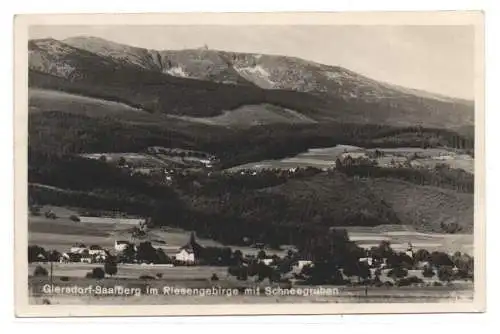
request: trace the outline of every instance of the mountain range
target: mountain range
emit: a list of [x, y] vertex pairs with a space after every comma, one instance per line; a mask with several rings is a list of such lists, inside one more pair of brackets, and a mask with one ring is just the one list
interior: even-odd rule
[[249, 126], [273, 123], [314, 123], [345, 122], [365, 124], [379, 124], [395, 126], [412, 126], [416, 125], [460, 131], [473, 127], [474, 119], [473, 102], [412, 89], [377, 81], [338, 66], [324, 65], [294, 57], [221, 51], [204, 48], [185, 50], [151, 50], [120, 44], [95, 37], [81, 36], [63, 40], [47, 39], [30, 40], [28, 44], [29, 60], [29, 86], [34, 89], [53, 90], [121, 103], [150, 113], [161, 114], [191, 122], [199, 122], [211, 125], [236, 126]]
[[[341, 67], [321, 64], [289, 56], [229, 52], [203, 48], [187, 50], [151, 50], [124, 45], [93, 37], [76, 37], [63, 40], [47, 39], [30, 40], [28, 44], [29, 60], [29, 158], [28, 183], [61, 188], [56, 192], [42, 188], [30, 189], [30, 196], [40, 203], [67, 206], [87, 206], [94, 209], [120, 208], [135, 214], [148, 215], [157, 207], [163, 207], [166, 194], [171, 194], [169, 207], [177, 209], [180, 202], [186, 205], [184, 228], [206, 228], [204, 232], [226, 241], [242, 235], [283, 233], [283, 224], [292, 222], [289, 231], [303, 237], [296, 226], [307, 226], [311, 220], [327, 226], [397, 224], [407, 224], [430, 231], [439, 231], [442, 223], [456, 222], [465, 232], [473, 227], [473, 176], [442, 169], [436, 170], [391, 168], [378, 175], [320, 174], [289, 182], [266, 174], [259, 181], [233, 178], [200, 178], [197, 186], [173, 186], [175, 190], [124, 175], [111, 166], [82, 158], [81, 153], [144, 152], [152, 146], [185, 148], [208, 152], [220, 158], [222, 169], [246, 163], [292, 156], [316, 147], [331, 147], [341, 144], [365, 147], [446, 147], [474, 153], [474, 102], [380, 82]], [[189, 216], [201, 217], [199, 225], [194, 226]], [[214, 194], [212, 189], [227, 189], [233, 189]], [[454, 190], [465, 184], [460, 193]], [[242, 223], [235, 229], [235, 221]]]

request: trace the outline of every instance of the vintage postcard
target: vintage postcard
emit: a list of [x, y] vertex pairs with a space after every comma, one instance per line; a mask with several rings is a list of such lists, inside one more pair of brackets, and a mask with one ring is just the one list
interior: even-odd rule
[[439, 312], [481, 312], [485, 310], [484, 121], [483, 14], [479, 12], [284, 13], [20, 15], [15, 18], [15, 270], [16, 315], [20, 316], [256, 315]]

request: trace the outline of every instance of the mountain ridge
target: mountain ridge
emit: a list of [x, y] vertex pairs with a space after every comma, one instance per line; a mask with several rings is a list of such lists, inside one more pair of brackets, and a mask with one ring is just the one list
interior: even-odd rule
[[[367, 75], [361, 74], [339, 65], [330, 65], [315, 61], [293, 56], [286, 56], [282, 54], [265, 54], [254, 52], [247, 52], [231, 51], [219, 49], [209, 49], [204, 47], [179, 49], [162, 49], [160, 50], [129, 45], [112, 41], [98, 37], [86, 35], [80, 35], [63, 39], [62, 42], [75, 47], [90, 51], [89, 48], [82, 47], [82, 43], [85, 44], [86, 42], [95, 41], [101, 44], [105, 49], [106, 46], [114, 46], [115, 50], [118, 48], [131, 50], [132, 49], [138, 52], [149, 52], [150, 56], [162, 53], [191, 52], [202, 51], [215, 53], [221, 55], [237, 55], [252, 56], [258, 59], [263, 56], [280, 58], [281, 57], [297, 61], [316, 66], [325, 66], [334, 70], [344, 71], [352, 75], [362, 77], [366, 80], [369, 80], [398, 89], [420, 93], [426, 96], [430, 96], [434, 98], [460, 101], [463, 103], [469, 103], [474, 102], [471, 100], [432, 92], [425, 90], [400, 85], [375, 79]], [[94, 49], [95, 53], [99, 54], [100, 52]]]
[[[135, 107], [176, 115], [201, 117], [221, 115], [225, 112], [245, 105], [266, 104], [276, 105], [300, 112], [316, 121], [345, 120], [355, 122], [400, 125], [412, 125], [416, 123], [434, 127], [457, 128], [473, 124], [474, 113], [471, 102], [380, 82], [339, 66], [325, 65], [295, 57], [221, 51], [206, 49], [172, 50], [159, 51], [129, 46], [99, 38], [80, 36], [63, 40], [47, 39], [30, 40], [28, 45], [30, 70], [55, 76], [68, 82], [51, 83], [51, 87], [42, 86], [38, 77], [30, 82], [33, 87], [66, 90], [72, 85], [84, 95], [91, 94], [91, 90], [110, 91], [107, 98], [116, 98]], [[196, 99], [211, 111], [205, 111], [200, 107], [189, 107], [189, 103]], [[179, 85], [182, 92], [178, 98], [171, 97], [179, 92]], [[56, 79], [44, 78], [45, 84]], [[233, 99], [233, 103], [224, 103], [228, 99]]]

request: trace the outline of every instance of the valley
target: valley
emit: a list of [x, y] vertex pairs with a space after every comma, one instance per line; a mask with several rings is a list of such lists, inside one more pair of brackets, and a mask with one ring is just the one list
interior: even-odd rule
[[[80, 299], [40, 293], [49, 278], [62, 285], [115, 284], [140, 288], [170, 284], [183, 287], [225, 287], [242, 289], [251, 285], [296, 287], [325, 285], [338, 288], [340, 302], [423, 301], [455, 298], [458, 294], [468, 299], [473, 287], [475, 154], [473, 102], [380, 82], [339, 66], [330, 66], [292, 57], [214, 50], [206, 48], [183, 50], [147, 50], [90, 37], [75, 37], [60, 41], [49, 38], [29, 41], [28, 198], [29, 289], [34, 303], [43, 303], [46, 296], [53, 303], [121, 303], [123, 299], [113, 297]], [[116, 260], [116, 270], [100, 274], [95, 268], [106, 268], [107, 258]], [[166, 302], [150, 295], [137, 298], [139, 304]], [[258, 297], [241, 297], [237, 302], [259, 302]], [[334, 298], [310, 298], [300, 300], [334, 302]], [[282, 299], [269, 298], [267, 302], [299, 300], [289, 296]], [[425, 266], [432, 266], [433, 276], [424, 276]], [[179, 303], [182, 298], [171, 298], [168, 303]], [[407, 273], [393, 273], [398, 267]]]

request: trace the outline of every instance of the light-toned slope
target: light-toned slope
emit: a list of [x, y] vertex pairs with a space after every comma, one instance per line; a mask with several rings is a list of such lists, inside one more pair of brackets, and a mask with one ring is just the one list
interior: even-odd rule
[[400, 180], [388, 179], [368, 179], [366, 182], [371, 191], [385, 201], [394, 211], [400, 220], [405, 224], [410, 224], [424, 231], [441, 231], [440, 227], [441, 223], [447, 224], [456, 223], [462, 227], [462, 232], [470, 232], [473, 230], [474, 218], [474, 198], [473, 194], [463, 193], [458, 193], [454, 191], [430, 186], [421, 186]]
[[65, 44], [102, 56], [113, 58], [117, 61], [138, 66], [144, 69], [153, 70], [161, 70], [162, 66], [158, 57], [157, 52], [145, 49], [117, 43], [96, 37], [88, 36], [77, 36], [62, 40]]
[[29, 90], [29, 104], [31, 112], [54, 111], [62, 111], [70, 113], [81, 114], [88, 116], [119, 116], [132, 115], [134, 116], [138, 113], [147, 115], [147, 113], [139, 109], [130, 106], [123, 103], [115, 102], [68, 93], [59, 91], [31, 88]]
[[261, 104], [259, 105], [246, 105], [233, 110], [223, 112], [223, 114], [213, 117], [205, 117], [201, 118], [177, 116], [176, 117], [181, 119], [210, 125], [244, 127], [249, 126], [280, 123], [287, 124], [297, 124], [316, 123], [316, 121], [296, 111], [267, 104]]

